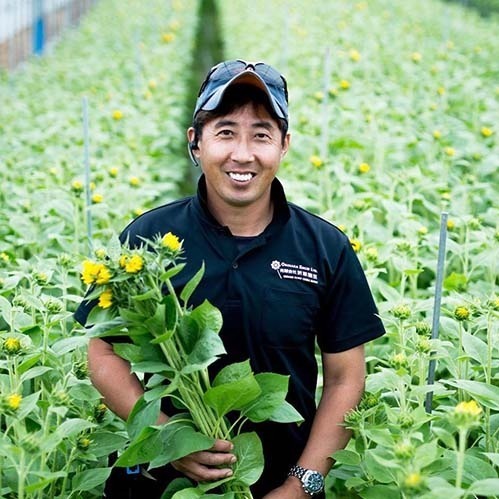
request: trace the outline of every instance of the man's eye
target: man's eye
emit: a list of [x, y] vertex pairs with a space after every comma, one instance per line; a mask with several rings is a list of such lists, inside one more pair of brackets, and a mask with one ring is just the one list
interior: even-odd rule
[[263, 133], [263, 132], [261, 133], [257, 133], [256, 136], [257, 139], [266, 140], [270, 138], [270, 137], [267, 133]]
[[231, 136], [233, 134], [232, 130], [226, 129], [222, 130], [221, 129], [218, 133], [219, 136]]

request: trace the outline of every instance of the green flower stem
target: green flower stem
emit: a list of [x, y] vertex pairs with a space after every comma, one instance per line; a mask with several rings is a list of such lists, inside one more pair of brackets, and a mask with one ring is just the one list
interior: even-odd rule
[[466, 446], [466, 441], [468, 432], [468, 428], [460, 428], [458, 435], [458, 448], [456, 452], [456, 477], [455, 488], [461, 488], [462, 481], [463, 477], [464, 466], [464, 462]]

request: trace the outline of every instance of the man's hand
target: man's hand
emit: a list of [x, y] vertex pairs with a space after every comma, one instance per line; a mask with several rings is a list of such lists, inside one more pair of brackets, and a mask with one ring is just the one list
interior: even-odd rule
[[310, 495], [309, 495], [304, 491], [300, 481], [293, 477], [289, 477], [281, 486], [273, 490], [265, 495], [263, 499], [310, 499]]
[[232, 470], [229, 466], [236, 462], [236, 456], [231, 453], [233, 447], [233, 443], [223, 440], [217, 440], [211, 449], [204, 451], [195, 452], [171, 463], [176, 470], [181, 472], [189, 478], [197, 482], [208, 481], [214, 481], [226, 478], [232, 475]]

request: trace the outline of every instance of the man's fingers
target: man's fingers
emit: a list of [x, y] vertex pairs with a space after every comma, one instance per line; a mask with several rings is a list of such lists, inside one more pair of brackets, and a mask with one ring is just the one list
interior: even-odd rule
[[231, 442], [224, 440], [217, 439], [211, 449], [212, 451], [221, 452], [230, 452], [232, 451], [234, 446]]
[[202, 451], [197, 453], [197, 461], [201, 464], [208, 466], [218, 466], [226, 464], [232, 464], [236, 462], [236, 457], [232, 454], [228, 453], [216, 452], [210, 452]]

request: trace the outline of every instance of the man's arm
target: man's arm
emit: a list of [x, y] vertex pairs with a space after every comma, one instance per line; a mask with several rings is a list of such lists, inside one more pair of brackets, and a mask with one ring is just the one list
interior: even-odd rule
[[[91, 382], [103, 396], [105, 404], [119, 417], [126, 420], [138, 399], [143, 395], [144, 391], [141, 383], [134, 373], [131, 373], [129, 362], [117, 355], [114, 351], [112, 345], [99, 338], [92, 338], [89, 343], [88, 352], [88, 360]], [[194, 481], [217, 480], [224, 478], [232, 473], [229, 467], [217, 468], [217, 466], [230, 464], [235, 461], [235, 456], [229, 452], [233, 449], [232, 443], [222, 440], [217, 440], [211, 450], [196, 452], [176, 461], [170, 464]], [[158, 424], [166, 423], [169, 419], [162, 411], [158, 419]]]
[[[324, 385], [321, 398], [307, 443], [297, 463], [304, 468], [316, 470], [326, 476], [334, 461], [329, 457], [336, 451], [345, 447], [351, 436], [351, 432], [343, 426], [344, 418], [346, 413], [357, 406], [363, 394], [365, 379], [365, 364], [364, 347], [361, 345], [343, 352], [332, 354], [323, 353], [322, 357]], [[304, 492], [300, 480], [294, 477], [288, 477], [282, 486], [266, 495], [264, 499], [298, 499], [311, 497]]]

